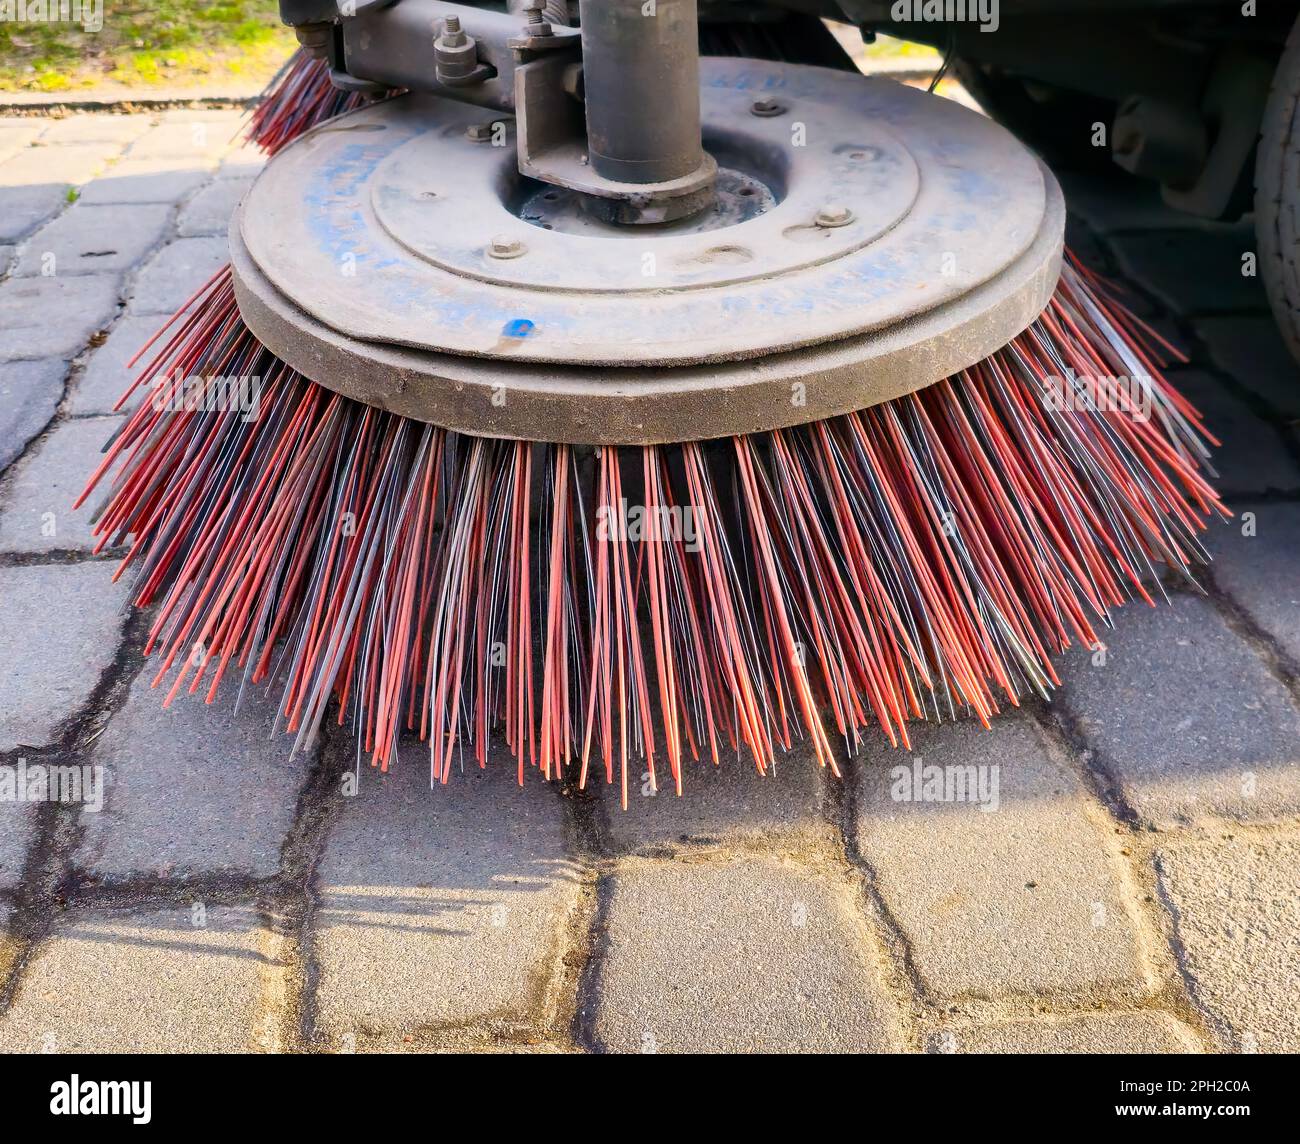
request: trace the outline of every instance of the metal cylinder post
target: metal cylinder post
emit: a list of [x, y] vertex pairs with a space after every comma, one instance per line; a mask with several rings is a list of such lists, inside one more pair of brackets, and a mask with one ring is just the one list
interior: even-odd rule
[[657, 183], [682, 178], [697, 170], [703, 161], [700, 121], [699, 66], [696, 0], [581, 0], [580, 12], [590, 164], [604, 178], [629, 183]]

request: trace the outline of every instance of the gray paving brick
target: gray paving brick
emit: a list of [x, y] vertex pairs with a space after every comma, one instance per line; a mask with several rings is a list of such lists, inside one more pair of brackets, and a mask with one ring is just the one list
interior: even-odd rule
[[0, 186], [0, 242], [13, 243], [21, 240], [57, 215], [68, 206], [68, 184], [49, 184]]
[[98, 274], [44, 278], [10, 278], [0, 284], [0, 361], [54, 357], [70, 359], [82, 351], [94, 333], [108, 326], [117, 311], [120, 285], [118, 275]]
[[91, 516], [100, 501], [94, 496], [75, 511], [72, 505], [101, 459], [99, 453], [122, 418], [77, 419], [59, 424], [0, 479], [0, 552], [41, 552], [75, 550], [89, 551], [95, 544], [90, 532]]
[[1300, 838], [1292, 835], [1255, 841], [1242, 838], [1173, 841], [1161, 847], [1156, 856], [1162, 899], [1174, 916], [1176, 946], [1194, 998], [1218, 1028], [1225, 1048], [1261, 1052], [1300, 1052], [1300, 926], [1300, 898], [1296, 872], [1300, 865]]
[[7, 161], [39, 137], [46, 126], [43, 120], [31, 119], [23, 122], [0, 124], [0, 162]]
[[1228, 391], [1225, 383], [1199, 370], [1179, 370], [1169, 378], [1204, 414], [1208, 430], [1223, 443], [1213, 453], [1213, 465], [1220, 475], [1216, 483], [1220, 489], [1236, 493], [1244, 492], [1288, 491], [1300, 488], [1300, 470], [1285, 446], [1278, 429], [1258, 417]]
[[43, 430], [52, 418], [62, 397], [67, 364], [58, 358], [33, 361], [0, 364], [0, 471], [6, 469]]
[[254, 911], [244, 907], [205, 906], [205, 925], [196, 927], [191, 909], [179, 909], [136, 916], [97, 914], [81, 916], [61, 926], [35, 957], [7, 1014], [0, 1021], [0, 1052], [151, 1052], [168, 1053], [241, 1052], [259, 1049], [256, 1037], [265, 974], [279, 967], [265, 952]]
[[1169, 307], [1184, 315], [1265, 310], [1268, 304], [1259, 278], [1242, 275], [1242, 255], [1255, 250], [1253, 227], [1247, 223], [1243, 225], [1143, 232], [1113, 236], [1111, 245], [1122, 268], [1131, 277], [1160, 297]]
[[198, 159], [165, 158], [161, 159], [124, 159], [115, 164], [107, 173], [91, 182], [82, 191], [80, 201], [90, 205], [112, 205], [134, 203], [152, 203], [173, 204], [191, 194], [212, 177], [212, 164]]
[[164, 115], [161, 122], [151, 128], [132, 143], [128, 155], [130, 159], [179, 158], [213, 159], [230, 150], [241, 118], [240, 113], [211, 112], [193, 116], [187, 119], [169, 119]]
[[149, 115], [77, 113], [61, 118], [46, 120], [41, 140], [43, 145], [58, 144], [106, 143], [126, 145], [141, 135], [152, 126], [153, 117]]
[[252, 178], [223, 178], [215, 180], [196, 195], [182, 210], [178, 224], [179, 233], [184, 236], [223, 235], [227, 233], [235, 207], [251, 185]]
[[134, 314], [170, 314], [175, 312], [200, 286], [229, 261], [228, 243], [224, 237], [180, 238], [165, 247], [143, 268], [138, 277], [129, 304], [129, 311]]
[[[35, 832], [36, 822], [36, 808], [31, 802], [0, 800], [0, 891], [13, 891], [19, 886], [28, 850]], [[17, 768], [19, 762], [11, 757], [5, 761], [5, 766]], [[4, 907], [0, 904], [0, 915]]]
[[1157, 1012], [1118, 1012], [1081, 1014], [1057, 1018], [1046, 1017], [1029, 1021], [1014, 1021], [941, 1031], [930, 1038], [927, 1047], [934, 1052], [1001, 1054], [1125, 1053], [1130, 1054], [1198, 1053], [1204, 1051], [1192, 1029], [1171, 1015]]
[[1286, 692], [1244, 641], [1228, 628], [1210, 603], [1199, 598], [1179, 595], [1170, 606], [1129, 605], [1117, 616], [1116, 631], [1105, 634], [1108, 650], [1104, 666], [1094, 666], [1090, 655], [1069, 655], [1060, 668], [1065, 687], [1057, 700], [1076, 716], [1086, 736], [1118, 778], [1125, 797], [1143, 821], [1159, 825], [1187, 823], [1209, 814], [1255, 821], [1300, 811], [1300, 717]]
[[0, 568], [0, 752], [50, 743], [59, 725], [85, 705], [104, 670], [112, 663], [120, 638], [127, 585], [110, 583], [111, 565], [100, 562], [71, 565]]
[[77, 861], [101, 877], [124, 878], [134, 874], [164, 876], [217, 870], [246, 872], [266, 878], [279, 870], [281, 846], [292, 825], [297, 799], [310, 762], [306, 754], [291, 757], [292, 737], [273, 730], [279, 691], [250, 687], [235, 711], [239, 678], [231, 678], [211, 706], [204, 702], [206, 691], [193, 695], [183, 691], [165, 710], [163, 704], [174, 675], [156, 689], [150, 686], [161, 663], [146, 658], [124, 704], [96, 742], [93, 762], [106, 768], [110, 778], [106, 810], [82, 816], [86, 831]]
[[594, 1013], [596, 1038], [610, 1051], [633, 1052], [891, 1051], [902, 1044], [897, 1012], [882, 983], [881, 970], [847, 875], [777, 858], [719, 857], [691, 863], [626, 859], [617, 866], [606, 917], [607, 952], [601, 966]]
[[1242, 384], [1258, 393], [1283, 415], [1290, 418], [1300, 418], [1300, 367], [1289, 353], [1271, 315], [1242, 315], [1199, 318], [1194, 324], [1195, 331], [1205, 343], [1212, 360]]
[[108, 207], [78, 203], [30, 238], [14, 272], [21, 276], [122, 272], [132, 268], [164, 238], [170, 219], [169, 207], [159, 204], [124, 205]]
[[[1232, 597], [1296, 662], [1300, 663], [1300, 534], [1300, 505], [1284, 503], [1254, 505], [1246, 503], [1234, 506], [1240, 519], [1216, 525], [1210, 533], [1209, 547], [1214, 559], [1213, 572], [1216, 583]], [[1254, 535], [1242, 534], [1245, 527], [1252, 528]], [[1251, 513], [1249, 525], [1245, 520], [1245, 513]]]
[[265, 165], [266, 157], [259, 147], [245, 140], [224, 157], [218, 172], [218, 178], [246, 178], [256, 176]]
[[556, 792], [530, 774], [523, 790], [515, 785], [513, 764], [493, 758], [486, 773], [470, 766], [445, 786], [429, 790], [427, 755], [417, 749], [386, 778], [363, 772], [357, 794], [347, 802], [321, 862], [315, 948], [319, 971], [317, 1025], [326, 1042], [336, 1047], [346, 1036], [367, 1037], [382, 1046], [401, 1045], [402, 1036], [429, 1027], [475, 1023], [478, 1028], [536, 1022], [546, 982], [557, 969], [563, 930], [580, 892], [575, 870], [565, 856], [564, 807]]
[[1072, 213], [1067, 215], [1065, 237], [1065, 243], [1071, 253], [1087, 267], [1105, 275], [1109, 267], [1109, 255], [1104, 243], [1080, 217]]
[[215, 126], [225, 132], [226, 137], [233, 137], [247, 118], [247, 111], [235, 108], [188, 107], [167, 108], [160, 113], [159, 120], [165, 124], [187, 124], [199, 122]]
[[773, 773], [760, 777], [749, 758], [725, 757], [717, 767], [711, 762], [684, 763], [683, 797], [677, 798], [667, 767], [658, 767], [659, 792], [651, 797], [644, 775], [629, 787], [629, 807], [626, 813], [619, 808], [619, 784], [605, 785], [602, 774], [594, 789], [606, 806], [606, 820], [612, 845], [629, 852], [682, 843], [712, 844], [754, 838], [769, 840], [825, 833], [828, 829], [821, 808], [824, 795], [824, 779], [811, 752], [801, 749], [779, 760]]
[[131, 368], [126, 365], [157, 331], [163, 320], [157, 314], [138, 317], [128, 316], [116, 323], [105, 342], [90, 354], [85, 370], [77, 381], [68, 401], [68, 411], [75, 415], [108, 414], [141, 368], [147, 363], [152, 352]]
[[42, 146], [29, 146], [7, 161], [3, 173], [3, 183], [10, 187], [56, 185], [65, 193], [68, 186], [80, 186], [94, 177], [123, 151], [118, 143], [99, 141], [48, 147]]
[[1187, 229], [1195, 231], [1206, 225], [1194, 216], [1168, 207], [1162, 200], [1159, 187], [1155, 183], [1121, 174], [1069, 171], [1058, 173], [1069, 211], [1083, 218], [1091, 228], [1104, 236], [1124, 231], [1162, 229]]
[[[916, 727], [912, 755], [882, 749], [868, 754], [856, 771], [856, 837], [859, 850], [872, 869], [885, 902], [906, 935], [918, 972], [935, 998], [988, 997], [1021, 992], [1087, 993], [1118, 988], [1135, 995], [1146, 991], [1147, 974], [1118, 872], [1107, 852], [1107, 840], [1090, 815], [1079, 779], [1051, 753], [1039, 729], [1027, 718], [1010, 712], [997, 719], [990, 732], [970, 721]], [[927, 779], [926, 767], [980, 768], [984, 798], [917, 800], [916, 773]]]

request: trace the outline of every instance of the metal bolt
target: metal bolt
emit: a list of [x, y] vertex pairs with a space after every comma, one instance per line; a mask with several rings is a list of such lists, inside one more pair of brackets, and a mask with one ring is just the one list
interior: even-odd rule
[[785, 105], [771, 97], [760, 97], [753, 101], [750, 108], [751, 114], [760, 117], [773, 117], [783, 114], [786, 109]]
[[824, 206], [818, 210], [814, 220], [817, 226], [823, 228], [835, 228], [844, 226], [852, 222], [855, 216], [848, 207], [837, 203], [832, 203]]
[[469, 140], [477, 143], [490, 142], [493, 134], [494, 122], [472, 124], [466, 128], [465, 137]]
[[443, 33], [441, 38], [445, 47], [459, 47], [465, 45], [466, 37], [462, 30], [459, 17], [454, 15], [450, 15], [444, 20]]
[[526, 247], [522, 241], [505, 235], [496, 235], [491, 240], [487, 252], [489, 256], [498, 259], [511, 259], [519, 257], [526, 252]]
[[527, 34], [531, 36], [548, 36], [552, 34], [552, 28], [550, 24], [545, 18], [545, 0], [525, 0], [523, 7], [527, 21]]

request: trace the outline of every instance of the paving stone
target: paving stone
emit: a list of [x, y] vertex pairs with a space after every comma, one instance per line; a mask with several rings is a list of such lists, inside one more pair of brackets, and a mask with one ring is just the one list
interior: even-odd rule
[[109, 325], [117, 310], [120, 285], [118, 276], [113, 274], [27, 278], [9, 278], [0, 284], [0, 362], [55, 357], [71, 359], [84, 349], [93, 334]]
[[1064, 686], [1057, 699], [1078, 719], [1085, 735], [1120, 782], [1124, 796], [1143, 821], [1159, 826], [1189, 823], [1207, 814], [1255, 821], [1294, 813], [1300, 809], [1300, 716], [1286, 691], [1244, 641], [1227, 627], [1211, 604], [1197, 597], [1178, 595], [1169, 606], [1129, 605], [1117, 617], [1115, 631], [1106, 633], [1107, 654], [1104, 666], [1093, 666], [1090, 655], [1067, 656], [1060, 668]]
[[68, 411], [75, 415], [112, 413], [117, 400], [122, 396], [133, 378], [149, 359], [145, 357], [132, 369], [127, 364], [158, 330], [163, 321], [156, 314], [137, 317], [127, 316], [114, 325], [106, 341], [90, 354], [85, 370], [77, 381], [68, 402]]
[[1300, 838], [1293, 836], [1256, 840], [1237, 838], [1174, 841], [1162, 846], [1155, 857], [1162, 898], [1174, 917], [1176, 947], [1194, 999], [1220, 1029], [1226, 1048], [1271, 1053], [1300, 1051], [1300, 885]]
[[720, 765], [706, 762], [684, 764], [683, 796], [678, 798], [665, 767], [659, 769], [659, 792], [651, 797], [645, 775], [629, 785], [629, 807], [626, 813], [620, 809], [618, 783], [607, 785], [601, 780], [594, 789], [605, 804], [608, 833], [614, 846], [630, 852], [680, 843], [712, 844], [755, 838], [771, 841], [823, 833], [828, 829], [821, 810], [825, 782], [811, 750], [800, 749], [781, 759], [766, 777], [759, 775], [749, 758], [724, 757]]
[[160, 664], [149, 658], [134, 680], [126, 701], [95, 744], [93, 763], [104, 766], [110, 778], [106, 809], [83, 815], [85, 834], [77, 861], [99, 876], [111, 879], [135, 875], [164, 876], [220, 870], [271, 876], [279, 870], [281, 846], [292, 825], [298, 796], [311, 760], [306, 753], [291, 757], [292, 737], [274, 729], [279, 691], [249, 686], [235, 712], [239, 677], [230, 678], [212, 705], [204, 703], [204, 694], [181, 693], [166, 710], [162, 705], [174, 675], [156, 689], [149, 687]]
[[61, 118], [43, 121], [46, 125], [41, 138], [42, 144], [110, 143], [126, 145], [141, 135], [151, 127], [154, 118], [149, 115], [87, 113], [83, 114], [74, 114]]
[[47, 275], [52, 269], [53, 275], [120, 272], [133, 268], [154, 247], [162, 241], [169, 223], [170, 209], [162, 204], [121, 205], [109, 207], [78, 203], [29, 239], [15, 272], [19, 276]]
[[1212, 463], [1220, 475], [1215, 484], [1222, 490], [1234, 493], [1296, 490], [1300, 487], [1300, 470], [1280, 435], [1285, 432], [1259, 418], [1244, 404], [1230, 393], [1224, 382], [1199, 370], [1178, 370], [1169, 380], [1203, 412], [1208, 430], [1223, 443], [1213, 451]]
[[[32, 803], [10, 800], [0, 801], [0, 892], [12, 891], [18, 888], [25, 863], [27, 851], [34, 835], [36, 826], [36, 808]], [[19, 764], [16, 758], [9, 757], [3, 765], [16, 768]], [[0, 904], [0, 915], [4, 907]]]
[[125, 159], [114, 165], [108, 173], [90, 183], [83, 189], [80, 201], [90, 205], [110, 205], [134, 203], [155, 203], [172, 204], [190, 195], [212, 177], [211, 164], [197, 159], [164, 158], [160, 159]]
[[181, 236], [223, 235], [227, 233], [234, 210], [252, 183], [252, 178], [223, 178], [215, 180], [196, 195], [183, 209], [179, 218], [178, 229]]
[[95, 545], [90, 530], [91, 516], [99, 501], [92, 497], [79, 510], [72, 507], [100, 460], [100, 451], [122, 418], [75, 419], [59, 425], [6, 473], [0, 484], [0, 551], [13, 552], [88, 551]]
[[46, 126], [44, 120], [33, 119], [12, 123], [0, 123], [0, 162], [8, 160], [39, 137]]
[[1187, 229], [1195, 232], [1207, 225], [1201, 219], [1169, 207], [1162, 200], [1157, 184], [1116, 171], [1112, 173], [1067, 171], [1057, 173], [1070, 213], [1080, 215], [1098, 234], [1111, 235], [1119, 232], [1170, 229]]
[[85, 564], [0, 568], [0, 752], [50, 743], [59, 724], [83, 707], [104, 670], [112, 663], [120, 638], [128, 585], [110, 583], [112, 567], [103, 561]]
[[[1213, 572], [1216, 583], [1264, 629], [1296, 663], [1300, 663], [1300, 537], [1300, 506], [1292, 503], [1253, 504], [1234, 505], [1243, 519], [1218, 524], [1210, 530], [1208, 546], [1214, 558]], [[1244, 513], [1250, 512], [1253, 536], [1243, 535]]]
[[109, 142], [89, 142], [53, 147], [29, 146], [5, 163], [2, 180], [6, 187], [20, 187], [57, 186], [64, 195], [69, 186], [80, 186], [99, 174], [112, 160], [121, 154], [122, 146]]
[[[1022, 992], [1086, 993], [1106, 987], [1144, 993], [1147, 975], [1117, 870], [1107, 854], [1107, 836], [1092, 822], [1079, 779], [1050, 753], [1039, 729], [1027, 718], [1011, 712], [999, 718], [989, 732], [973, 721], [917, 726], [911, 755], [886, 748], [867, 754], [856, 770], [856, 839], [861, 854], [874, 871], [881, 894], [909, 942], [917, 970], [935, 998], [986, 997]], [[935, 774], [971, 777], [985, 785], [927, 791], [921, 784]], [[968, 769], [926, 773], [925, 767]]]
[[160, 115], [160, 123], [167, 125], [187, 125], [202, 123], [213, 129], [219, 138], [230, 141], [237, 140], [249, 117], [249, 112], [240, 108], [186, 107], [177, 107], [164, 110]]
[[126, 1052], [187, 1053], [255, 1051], [264, 976], [278, 967], [263, 951], [256, 915], [247, 907], [208, 906], [203, 927], [195, 926], [191, 909], [168, 910], [135, 917], [110, 914], [84, 915], [62, 926], [35, 956], [6, 1015], [0, 1019], [0, 1052]]
[[225, 156], [218, 170], [218, 178], [247, 178], [256, 176], [266, 164], [266, 156], [258, 145], [245, 140]]
[[607, 952], [601, 964], [594, 1015], [596, 1037], [607, 1050], [629, 1052], [749, 1052], [892, 1051], [901, 1044], [897, 1013], [882, 983], [880, 968], [848, 877], [787, 860], [741, 856], [691, 862], [626, 859], [616, 868], [606, 919]]
[[173, 158], [216, 158], [231, 149], [241, 118], [241, 113], [210, 112], [194, 116], [185, 120], [169, 119], [164, 114], [163, 121], [149, 129], [131, 145], [127, 156], [132, 159]]
[[1105, 275], [1109, 266], [1109, 254], [1103, 242], [1079, 216], [1072, 213], [1067, 215], [1065, 235], [1065, 243], [1072, 255], [1081, 261], [1085, 266]]
[[1158, 296], [1173, 310], [1185, 315], [1239, 311], [1264, 311], [1268, 305], [1260, 278], [1242, 275], [1242, 255], [1255, 250], [1253, 228], [1248, 223], [1234, 226], [1203, 227], [1192, 230], [1168, 230], [1116, 235], [1110, 243], [1123, 270]]
[[357, 794], [347, 802], [321, 860], [315, 950], [318, 964], [317, 1025], [329, 1045], [349, 1036], [367, 1036], [388, 1047], [401, 1044], [403, 1035], [430, 1026], [528, 1022], [535, 1018], [545, 983], [557, 969], [563, 930], [579, 895], [578, 875], [565, 856], [564, 807], [556, 792], [530, 774], [523, 789], [515, 786], [513, 762], [492, 758], [486, 772], [470, 766], [446, 785], [429, 790], [427, 753], [415, 751], [385, 778], [363, 772]]
[[1087, 1014], [1002, 1023], [943, 1031], [929, 1038], [928, 1049], [934, 1052], [997, 1054], [1048, 1054], [1077, 1053], [1130, 1054], [1198, 1053], [1204, 1051], [1193, 1030], [1171, 1015], [1157, 1012], [1124, 1012]]
[[1300, 419], [1300, 368], [1286, 347], [1271, 315], [1242, 315], [1226, 317], [1203, 317], [1194, 322], [1195, 331], [1206, 344], [1211, 358], [1243, 385], [1257, 392], [1285, 417]]
[[42, 432], [54, 415], [63, 392], [67, 364], [58, 358], [0, 364], [0, 473], [22, 454], [29, 442]]
[[68, 206], [68, 185], [51, 183], [38, 185], [0, 186], [0, 242], [13, 243], [23, 239]]
[[165, 247], [140, 271], [128, 308], [132, 314], [172, 314], [206, 281], [230, 259], [226, 237], [180, 238]]

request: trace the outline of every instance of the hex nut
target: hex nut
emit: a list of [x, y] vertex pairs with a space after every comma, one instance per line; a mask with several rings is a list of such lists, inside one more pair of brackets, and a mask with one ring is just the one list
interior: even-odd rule
[[523, 242], [519, 240], [506, 235], [497, 235], [492, 238], [487, 249], [488, 255], [493, 258], [505, 260], [519, 257], [525, 253], [527, 248]]

